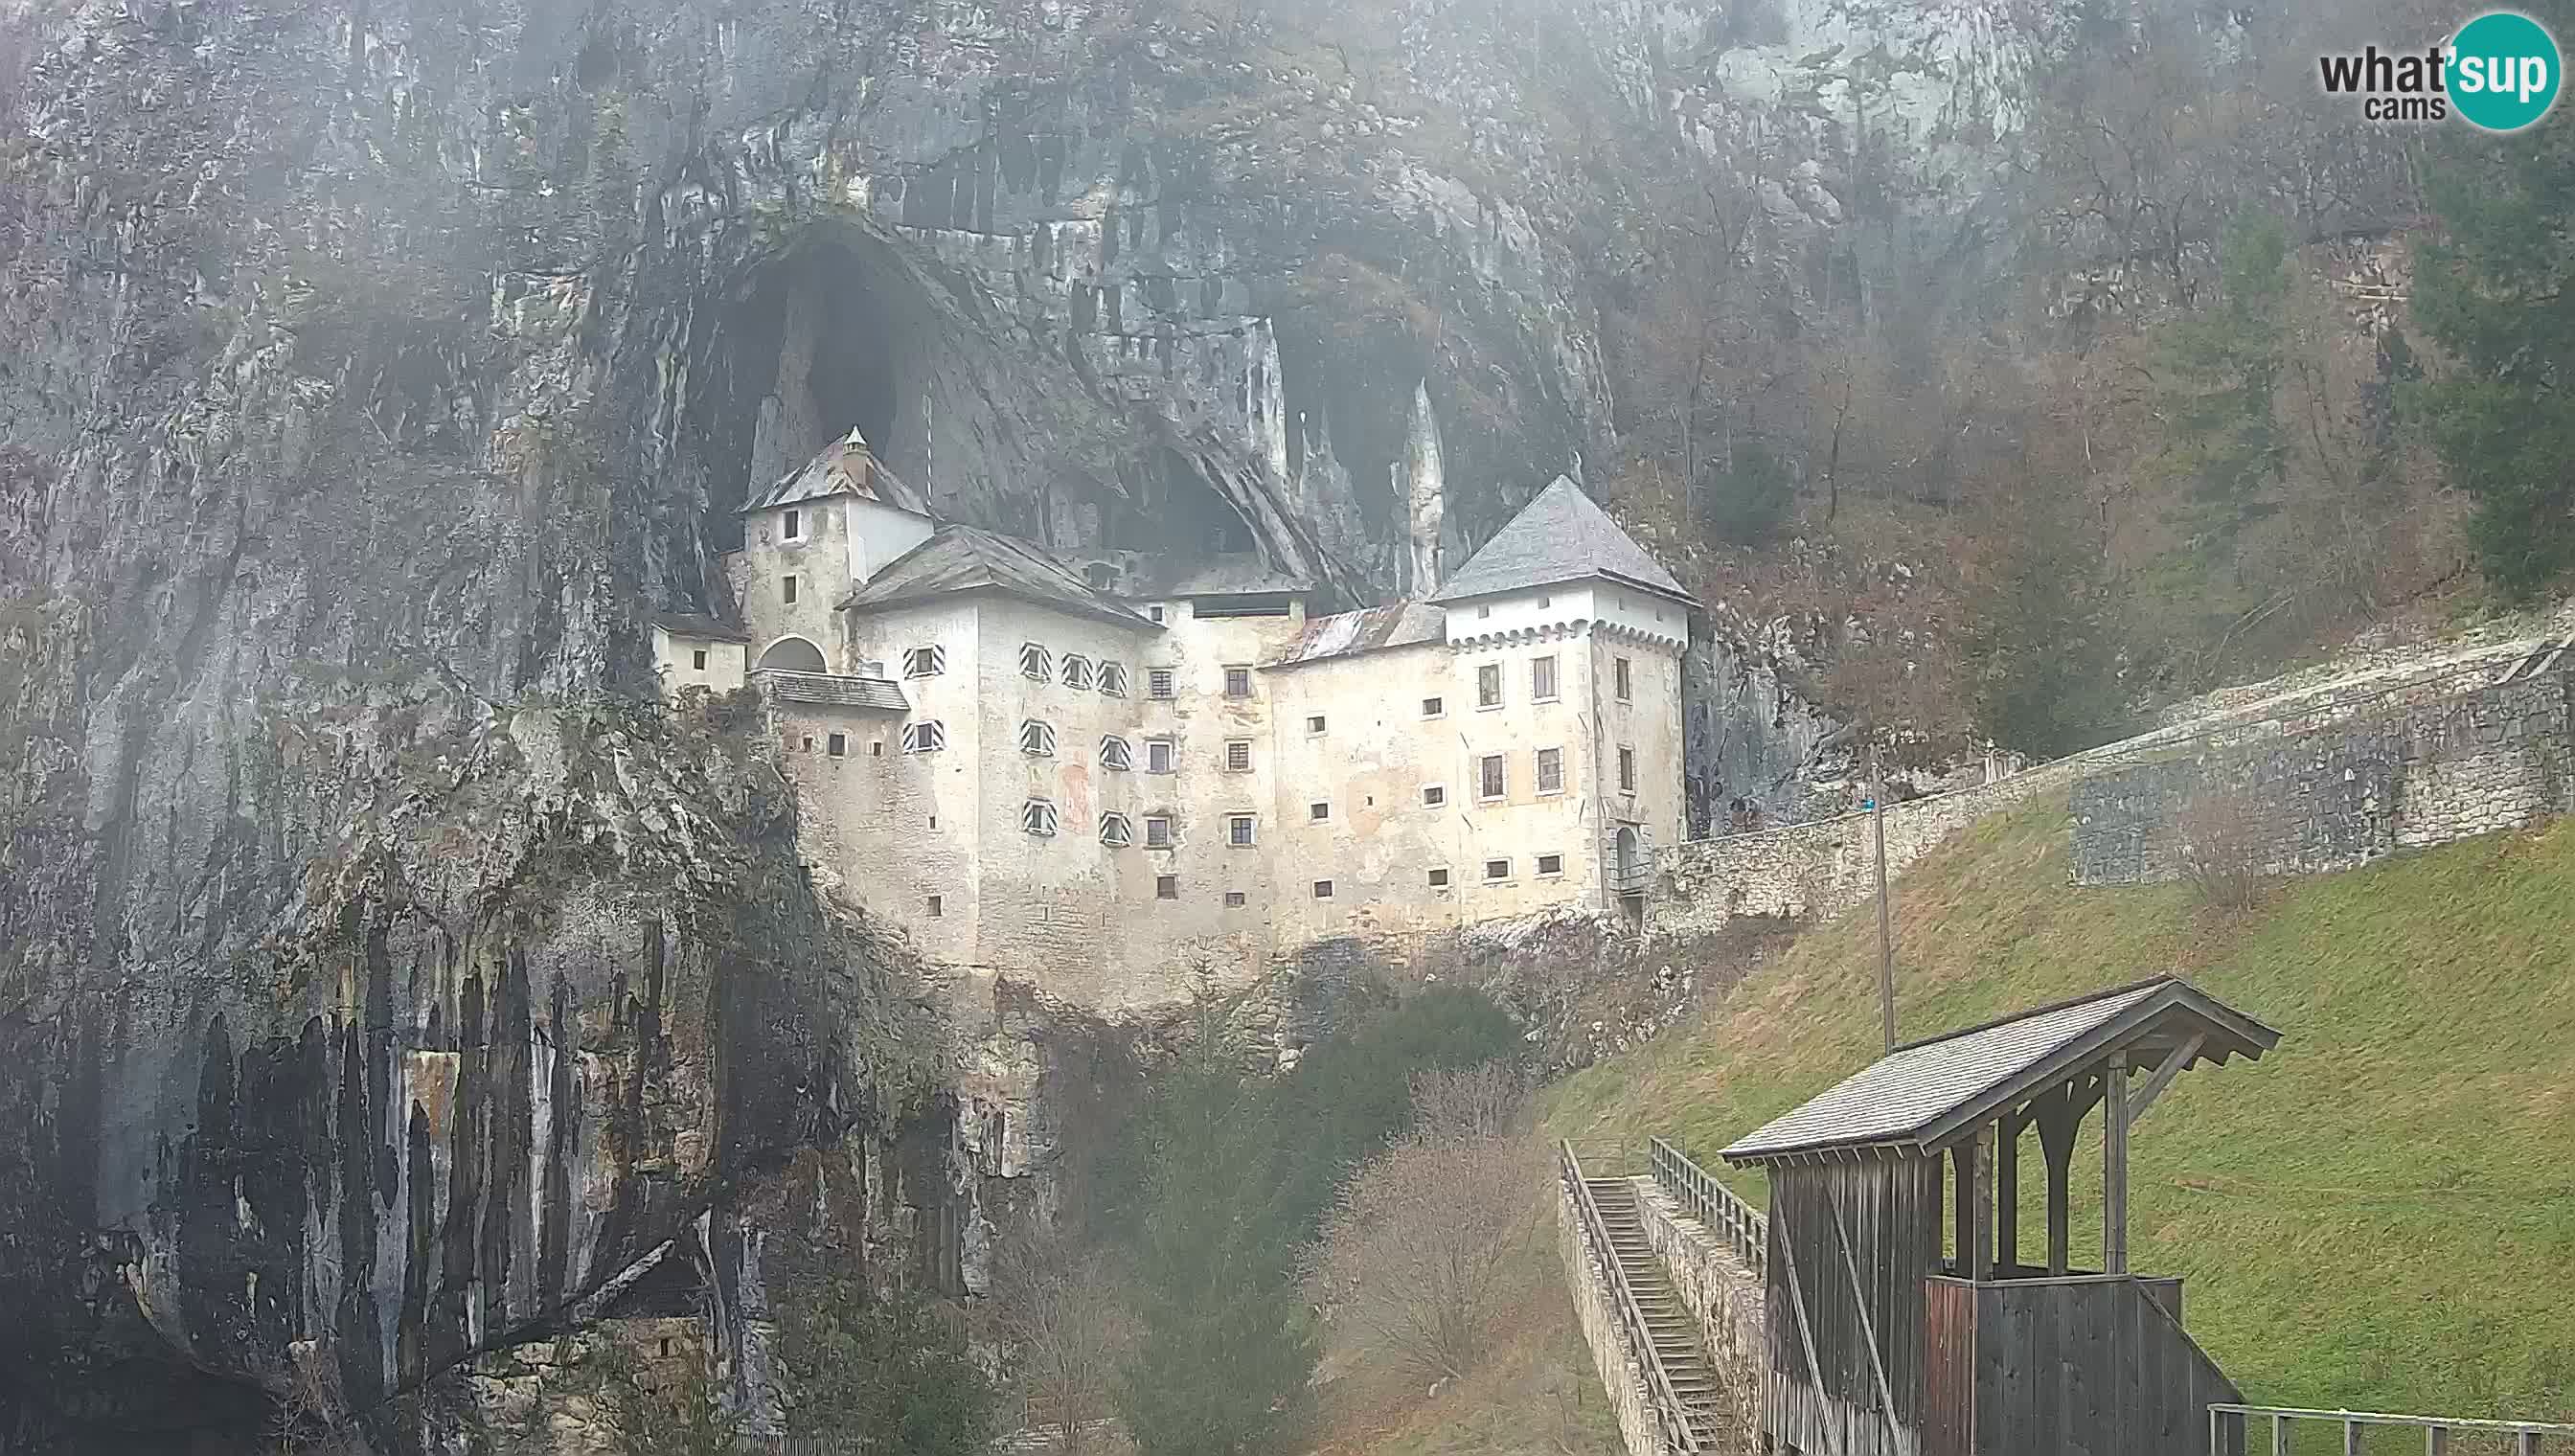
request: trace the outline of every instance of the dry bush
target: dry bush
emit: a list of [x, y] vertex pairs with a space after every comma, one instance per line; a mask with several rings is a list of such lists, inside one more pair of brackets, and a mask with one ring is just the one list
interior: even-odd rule
[[1415, 1131], [1360, 1166], [1343, 1188], [1309, 1270], [1317, 1297], [1378, 1355], [1432, 1379], [1463, 1376], [1492, 1348], [1531, 1269], [1542, 1256], [1542, 1150], [1533, 1136], [1516, 1131], [1515, 1089], [1499, 1070], [1477, 1070], [1424, 1079]]
[[1097, 1253], [1077, 1252], [1055, 1236], [1018, 1239], [1002, 1248], [997, 1271], [997, 1329], [1013, 1346], [1012, 1361], [1028, 1411], [1027, 1425], [1052, 1434], [1059, 1452], [1080, 1452], [1111, 1410], [1111, 1395], [1130, 1348], [1133, 1328], [1104, 1261]]
[[2195, 887], [2203, 903], [2231, 910], [2249, 909], [2258, 903], [2267, 856], [2258, 807], [2243, 794], [2206, 789], [2193, 795], [2177, 816], [2173, 829], [2175, 858], [2183, 878]]

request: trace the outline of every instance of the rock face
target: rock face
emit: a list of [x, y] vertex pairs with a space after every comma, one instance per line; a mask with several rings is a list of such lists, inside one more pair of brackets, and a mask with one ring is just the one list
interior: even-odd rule
[[[1329, 54], [1264, 46], [1243, 7], [1099, 0], [500, 3], [139, 0], [12, 9], [0, 69], [0, 1450], [245, 1450], [285, 1402], [320, 1401], [388, 1451], [433, 1443], [424, 1394], [443, 1372], [614, 1292], [740, 1182], [798, 1145], [878, 1122], [929, 1037], [897, 1030], [901, 955], [842, 928], [796, 862], [782, 783], [728, 711], [650, 709], [647, 615], [723, 608], [715, 570], [745, 488], [856, 425], [947, 514], [1072, 546], [1264, 550], [1368, 599], [1453, 564], [1551, 476], [1614, 448], [1588, 282], [1634, 262], [1599, 256], [1621, 137], [1665, 134], [1670, 58], [1727, 40], [1740, 5], [1398, 3]], [[1814, 728], [1755, 685], [1762, 743], [1693, 723], [1730, 783], [1772, 777]], [[1380, 113], [1368, 92], [1384, 74], [1443, 102], [1436, 124]], [[959, 1144], [999, 1172], [1018, 1159], [1007, 1131]]]

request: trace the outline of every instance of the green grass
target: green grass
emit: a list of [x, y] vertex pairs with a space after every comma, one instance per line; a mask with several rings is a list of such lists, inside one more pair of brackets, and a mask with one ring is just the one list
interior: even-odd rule
[[[1899, 1037], [1911, 1039], [2147, 975], [2175, 971], [2284, 1032], [2272, 1054], [2182, 1076], [2138, 1126], [2132, 1148], [2131, 1264], [2141, 1273], [2182, 1275], [2190, 1330], [2256, 1403], [2566, 1420], [2575, 1415], [2575, 820], [2398, 856], [2364, 869], [2281, 882], [2261, 909], [2230, 915], [2204, 909], [2186, 887], [2071, 888], [2061, 797], [1981, 824], [1908, 870], [1896, 884]], [[1550, 1094], [1549, 1130], [1575, 1138], [1664, 1134], [1714, 1168], [1716, 1148], [1869, 1062], [1879, 1051], [1874, 916], [1859, 913], [1816, 929], [1691, 1026], [1571, 1079]], [[2076, 1165], [2076, 1249], [2099, 1249], [2098, 1115]], [[2036, 1258], [2044, 1239], [2035, 1140], [2024, 1145], [2023, 1249]], [[1727, 1173], [1757, 1203], [1760, 1178]]]

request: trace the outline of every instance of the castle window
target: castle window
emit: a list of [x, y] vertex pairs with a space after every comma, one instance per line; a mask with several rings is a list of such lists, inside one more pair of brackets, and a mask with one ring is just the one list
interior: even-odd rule
[[1636, 776], [1634, 750], [1631, 746], [1620, 746], [1617, 751], [1619, 785], [1622, 792], [1632, 794], [1636, 788]]
[[1148, 848], [1170, 849], [1173, 845], [1173, 819], [1165, 815], [1150, 815], [1145, 818], [1146, 844]]
[[1058, 816], [1056, 807], [1052, 802], [1041, 799], [1030, 799], [1024, 806], [1022, 822], [1025, 830], [1032, 835], [1043, 836], [1053, 836], [1058, 830]]
[[1249, 666], [1229, 666], [1224, 669], [1224, 695], [1230, 699], [1249, 699], [1252, 695], [1252, 673]]
[[1477, 616], [1479, 620], [1486, 620], [1490, 618], [1491, 614], [1491, 608], [1488, 604], [1477, 607]]
[[1163, 604], [1154, 604], [1148, 607], [1149, 620], [1157, 625], [1166, 623], [1167, 609]]
[[1034, 756], [1054, 756], [1057, 745], [1056, 731], [1051, 725], [1042, 721], [1031, 720], [1024, 722], [1020, 734], [1020, 745], [1024, 753]]
[[788, 575], [782, 578], [782, 601], [784, 605], [794, 606], [799, 602], [800, 585], [799, 578], [794, 575]]
[[904, 656], [904, 677], [909, 680], [942, 675], [945, 671], [945, 648], [934, 645], [909, 649]]
[[1563, 792], [1562, 750], [1558, 746], [1538, 749], [1535, 756], [1536, 792], [1542, 795], [1555, 794]]
[[1556, 700], [1558, 696], [1557, 671], [1558, 659], [1552, 655], [1533, 660], [1531, 664], [1531, 695], [1533, 700], [1543, 702]]
[[1106, 696], [1124, 698], [1128, 692], [1128, 674], [1123, 664], [1111, 661], [1104, 661], [1098, 665], [1098, 681], [1099, 691]]
[[1085, 569], [1086, 581], [1096, 591], [1109, 592], [1116, 586], [1118, 574], [1115, 566], [1096, 562]]
[[804, 735], [801, 739], [801, 750], [809, 753], [814, 751], [816, 745], [815, 740], [811, 735]]
[[802, 540], [803, 534], [801, 511], [790, 509], [784, 515], [784, 539], [791, 541]]
[[1247, 902], [1247, 894], [1242, 891], [1227, 891], [1225, 895], [1225, 905], [1230, 908], [1237, 908], [1245, 906]]
[[1020, 668], [1025, 678], [1042, 683], [1050, 681], [1052, 677], [1052, 657], [1048, 649], [1035, 643], [1027, 643], [1020, 651]]
[[1130, 746], [1125, 738], [1115, 735], [1103, 736], [1100, 746], [1100, 761], [1105, 768], [1121, 771], [1131, 770], [1133, 764]]
[[1484, 878], [1488, 881], [1507, 880], [1510, 876], [1510, 867], [1511, 861], [1507, 858], [1487, 859], [1484, 864]]
[[885, 750], [885, 743], [883, 739], [871, 739], [871, 756], [884, 756]]
[[1253, 767], [1252, 757], [1253, 745], [1251, 739], [1230, 739], [1225, 746], [1225, 765], [1228, 770], [1238, 772], [1248, 771]]
[[1115, 848], [1127, 847], [1132, 841], [1132, 830], [1130, 822], [1125, 815], [1113, 812], [1101, 814], [1099, 828], [1100, 841], [1105, 845]]
[[1175, 900], [1179, 899], [1179, 880], [1177, 875], [1167, 874], [1156, 877], [1156, 895], [1158, 899]]
[[926, 912], [929, 917], [942, 917], [944, 913], [944, 901], [941, 895], [934, 894], [927, 897]]
[[1170, 773], [1175, 771], [1176, 753], [1176, 742], [1170, 738], [1148, 738], [1146, 742], [1146, 771], [1153, 773]]
[[1551, 595], [1540, 595], [1537, 605], [1539, 609], [1544, 610], [1551, 607]]
[[1312, 883], [1312, 896], [1317, 899], [1325, 899], [1333, 897], [1332, 880], [1317, 880]]
[[1323, 821], [1329, 819], [1329, 805], [1327, 801], [1316, 801], [1309, 804], [1309, 821]]
[[1062, 682], [1065, 687], [1081, 691], [1089, 691], [1093, 685], [1093, 671], [1091, 661], [1080, 655], [1067, 655], [1062, 661]]
[[1165, 668], [1149, 669], [1149, 695], [1156, 700], [1169, 700], [1175, 698], [1175, 675], [1172, 669]]
[[1306, 724], [1306, 730], [1309, 735], [1320, 735], [1326, 731], [1326, 720], [1324, 716], [1316, 715], [1307, 717]]
[[1229, 844], [1235, 847], [1249, 847], [1255, 844], [1256, 821], [1254, 816], [1249, 814], [1237, 814], [1229, 817]]
[[1421, 717], [1426, 720], [1444, 717], [1444, 706], [1443, 699], [1438, 697], [1429, 697], [1421, 701]]
[[1421, 801], [1424, 807], [1436, 807], [1444, 805], [1446, 798], [1444, 785], [1433, 784], [1424, 786], [1421, 790]]
[[1624, 657], [1613, 658], [1614, 697], [1620, 702], [1632, 702], [1631, 666], [1630, 660]]
[[1479, 709], [1498, 708], [1502, 702], [1502, 671], [1498, 664], [1488, 664], [1477, 667], [1477, 705]]
[[1506, 775], [1503, 754], [1487, 754], [1479, 759], [1479, 797], [1483, 799], [1500, 799], [1506, 794]]
[[1449, 870], [1444, 867], [1434, 867], [1427, 871], [1426, 880], [1428, 887], [1440, 888], [1449, 886]]
[[705, 649], [693, 650], [692, 658], [694, 670], [702, 673], [706, 671], [708, 662], [708, 653]]
[[841, 732], [833, 732], [828, 735], [827, 744], [827, 754], [837, 757], [847, 756], [847, 735]]
[[1560, 854], [1542, 854], [1537, 857], [1536, 873], [1540, 876], [1560, 876], [1562, 872], [1562, 859]]
[[905, 726], [902, 745], [907, 753], [924, 753], [942, 750], [946, 745], [945, 726], [937, 721], [926, 721]]

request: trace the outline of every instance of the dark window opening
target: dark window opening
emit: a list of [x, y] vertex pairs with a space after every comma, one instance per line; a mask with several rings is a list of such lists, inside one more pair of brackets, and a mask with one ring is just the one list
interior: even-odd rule
[[701, 672], [707, 671], [709, 653], [705, 650], [694, 650], [693, 655], [693, 666], [696, 671]]
[[1449, 872], [1445, 867], [1428, 869], [1427, 874], [1427, 882], [1430, 887], [1446, 887], [1449, 883]]
[[1157, 877], [1156, 886], [1157, 899], [1174, 900], [1179, 899], [1179, 880], [1177, 875], [1162, 875]]
[[931, 917], [942, 917], [944, 913], [944, 901], [941, 895], [934, 894], [927, 897], [927, 914]]
[[1313, 881], [1312, 892], [1314, 898], [1321, 899], [1332, 897], [1332, 881], [1328, 880]]
[[845, 733], [835, 732], [829, 734], [827, 752], [834, 757], [845, 756], [847, 751], [847, 738]]

